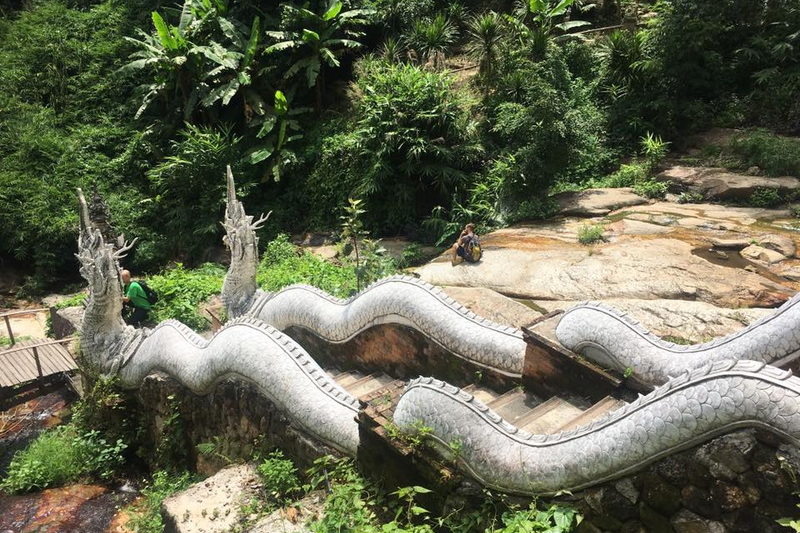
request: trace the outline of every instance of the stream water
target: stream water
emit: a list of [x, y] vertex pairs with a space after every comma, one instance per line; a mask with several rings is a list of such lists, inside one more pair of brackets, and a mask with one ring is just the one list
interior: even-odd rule
[[[138, 493], [127, 484], [117, 488], [95, 485], [74, 484], [70, 486], [46, 490], [41, 492], [14, 496], [0, 494], [0, 533], [113, 533], [124, 533], [128, 531], [125, 527], [126, 516], [118, 510], [133, 501]], [[0, 478], [5, 476], [10, 462], [16, 452], [23, 449], [43, 431], [66, 421], [69, 415], [69, 405], [76, 399], [74, 393], [64, 388], [35, 398], [0, 412]]]

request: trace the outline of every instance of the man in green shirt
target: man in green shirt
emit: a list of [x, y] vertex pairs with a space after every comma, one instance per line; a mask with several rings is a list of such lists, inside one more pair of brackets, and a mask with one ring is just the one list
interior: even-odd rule
[[144, 290], [138, 282], [131, 280], [131, 273], [127, 270], [122, 270], [120, 274], [123, 284], [124, 295], [123, 302], [132, 308], [132, 312], [127, 317], [126, 322], [132, 326], [137, 327], [148, 318], [149, 312], [152, 307]]

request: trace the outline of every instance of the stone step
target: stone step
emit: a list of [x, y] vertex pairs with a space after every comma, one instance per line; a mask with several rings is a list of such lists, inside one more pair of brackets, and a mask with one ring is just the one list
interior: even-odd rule
[[529, 413], [542, 403], [534, 395], [518, 390], [509, 401], [507, 401], [498, 407], [492, 406], [493, 410], [504, 419], [509, 422], [516, 425], [517, 421]]
[[515, 388], [503, 394], [491, 402], [486, 405], [499, 414], [501, 409], [505, 406], [518, 400], [525, 397], [525, 392], [519, 388]]
[[341, 386], [346, 389], [351, 384], [358, 380], [363, 378], [364, 375], [356, 371], [346, 371], [333, 376], [334, 380]]
[[560, 397], [553, 397], [534, 408], [525, 415], [516, 420], [515, 425], [521, 429], [533, 434], [548, 434], [557, 432], [559, 428], [569, 421], [582, 414], [583, 410], [579, 409]]
[[345, 388], [353, 397], [357, 398], [376, 390], [393, 381], [393, 378], [384, 374], [371, 374], [349, 384]]
[[569, 421], [562, 426], [558, 428], [558, 431], [564, 431], [586, 425], [599, 418], [603, 415], [609, 412], [617, 409], [625, 405], [625, 402], [608, 396], [586, 410], [574, 419]]
[[472, 395], [477, 399], [487, 405], [495, 400], [499, 397], [499, 394], [495, 392], [480, 386], [476, 384], [471, 384], [467, 386], [462, 388], [463, 391], [468, 393]]

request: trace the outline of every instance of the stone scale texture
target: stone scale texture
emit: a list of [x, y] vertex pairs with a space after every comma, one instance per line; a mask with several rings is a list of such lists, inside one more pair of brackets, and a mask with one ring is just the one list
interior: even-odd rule
[[587, 302], [576, 305], [565, 312], [556, 328], [556, 335], [560, 343], [569, 349], [581, 354], [602, 366], [623, 372], [630, 368], [636, 377], [649, 383], [662, 384], [671, 376], [720, 360], [751, 360], [773, 364], [796, 353], [800, 348], [800, 294], [793, 297], [772, 314], [764, 317], [738, 332], [706, 343], [691, 345], [680, 345], [665, 341], [647, 330], [628, 315], [614, 308], [598, 302]]

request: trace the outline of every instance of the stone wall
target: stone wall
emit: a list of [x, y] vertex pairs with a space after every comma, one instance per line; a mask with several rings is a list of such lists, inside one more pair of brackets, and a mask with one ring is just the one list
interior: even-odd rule
[[[144, 380], [136, 396], [140, 405], [145, 431], [145, 445], [155, 451], [163, 433], [164, 423], [176, 405], [183, 430], [184, 445], [189, 466], [206, 475], [216, 472], [226, 463], [222, 456], [235, 461], [250, 460], [257, 447], [263, 450], [280, 448], [302, 468], [310, 466], [314, 459], [323, 455], [338, 453], [326, 446], [313, 440], [291, 425], [288, 419], [252, 384], [239, 380], [229, 379], [221, 381], [209, 394], [202, 396], [195, 395], [172, 378], [162, 375], [151, 375]], [[208, 457], [198, 454], [196, 446], [201, 443], [217, 443], [216, 456]]]
[[393, 324], [375, 325], [343, 344], [332, 344], [321, 339], [307, 330], [296, 327], [289, 327], [285, 333], [299, 344], [323, 367], [335, 367], [342, 371], [357, 370], [363, 373], [383, 372], [397, 379], [410, 379], [422, 376], [434, 376], [457, 386], [465, 386], [479, 381], [501, 393], [519, 385], [519, 381], [493, 370], [459, 357], [411, 327]]
[[794, 477], [800, 466], [800, 452], [796, 446], [784, 444], [772, 434], [754, 430], [745, 430], [716, 438], [704, 445], [661, 459], [640, 473], [576, 494], [577, 502], [587, 519], [578, 531], [585, 533], [605, 532], [702, 533], [750, 533], [785, 532], [789, 530], [775, 522], [778, 518], [800, 516], [800, 510], [796, 505], [798, 498], [792, 493], [798, 489]]

